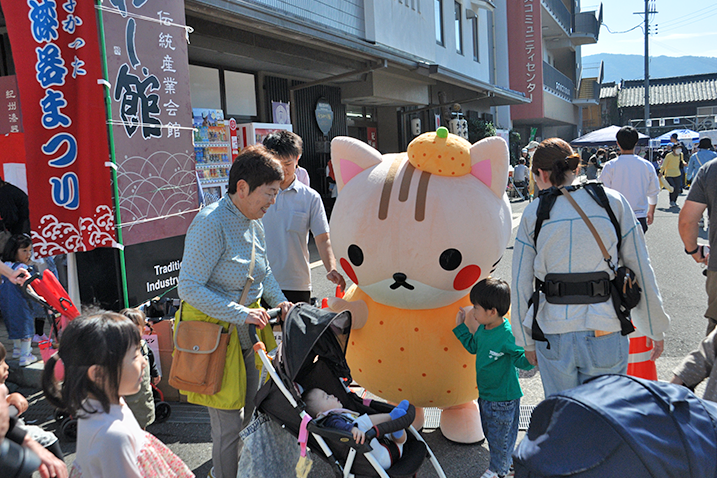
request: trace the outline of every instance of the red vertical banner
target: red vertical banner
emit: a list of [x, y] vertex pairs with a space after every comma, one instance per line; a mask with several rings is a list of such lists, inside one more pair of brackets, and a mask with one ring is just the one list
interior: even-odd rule
[[98, 247], [116, 245], [110, 175], [107, 165], [109, 155], [103, 86], [97, 81], [103, 79], [94, 2], [89, 0], [1, 0], [12, 49], [22, 107], [27, 169], [31, 173], [28, 184], [33, 241], [36, 253], [41, 256], [80, 251], [88, 251]]
[[507, 15], [510, 20], [508, 24], [509, 52], [510, 88], [516, 91], [523, 92], [532, 102], [528, 104], [516, 105], [511, 106], [511, 116], [513, 120], [543, 118], [543, 71], [541, 1], [537, 0], [507, 1]]

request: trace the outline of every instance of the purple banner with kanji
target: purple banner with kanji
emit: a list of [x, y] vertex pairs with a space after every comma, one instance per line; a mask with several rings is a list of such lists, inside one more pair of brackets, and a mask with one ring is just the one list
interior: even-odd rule
[[105, 46], [112, 101], [112, 127], [116, 162], [123, 244], [132, 245], [185, 234], [198, 208], [197, 187], [192, 141], [193, 133], [184, 4], [182, 0], [110, 0], [101, 7], [105, 36]]
[[[22, 124], [22, 119], [16, 75], [0, 77], [0, 135], [4, 135], [10, 133], [19, 133], [23, 131]], [[20, 158], [23, 163], [25, 158]]]
[[97, 83], [103, 78], [94, 1], [86, 0], [1, 0], [14, 59], [22, 109], [28, 177], [28, 191], [34, 250], [40, 256], [90, 250], [96, 247], [116, 245], [110, 174], [107, 164], [109, 155], [103, 85]]

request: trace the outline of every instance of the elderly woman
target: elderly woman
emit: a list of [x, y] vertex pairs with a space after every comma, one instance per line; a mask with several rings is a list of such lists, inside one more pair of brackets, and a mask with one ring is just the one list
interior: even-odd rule
[[[583, 287], [592, 292], [583, 296], [570, 283], [573, 279], [582, 285], [573, 274], [603, 272], [613, 279], [614, 273], [604, 259], [595, 238], [577, 211], [563, 195], [553, 195], [556, 187], [571, 186], [580, 158], [564, 140], [551, 138], [540, 143], [533, 157], [532, 171], [541, 193], [540, 199], [525, 208], [515, 242], [512, 270], [512, 311], [514, 319], [512, 325], [517, 345], [525, 347], [527, 359], [540, 369], [545, 396], [580, 385], [591, 377], [608, 373], [626, 373], [628, 360], [628, 337], [621, 335], [621, 325], [607, 288], [598, 294], [597, 288]], [[618, 261], [633, 270], [642, 289], [642, 299], [632, 311], [632, 320], [639, 331], [655, 342], [651, 359], [656, 360], [662, 352], [664, 333], [669, 325], [669, 318], [664, 311], [642, 232], [627, 200], [615, 190], [604, 189], [609, 204], [620, 226], [622, 238], [618, 252], [618, 237], [607, 211], [584, 188], [576, 188], [570, 194], [593, 223], [614, 263]], [[551, 198], [555, 200], [548, 218], [544, 219], [536, 241], [535, 232], [539, 207]], [[563, 277], [551, 279], [550, 287], [540, 287], [537, 303], [530, 306], [536, 278], [544, 283], [549, 272]], [[533, 309], [537, 304], [538, 310], [536, 316]], [[539, 327], [532, 327], [535, 319]]]
[[[201, 320], [222, 324], [227, 330], [230, 324], [236, 325], [230, 337], [221, 391], [213, 395], [187, 393], [188, 402], [207, 406], [210, 417], [212, 441], [213, 476], [217, 478], [236, 478], [241, 439], [238, 434], [250, 419], [259, 378], [248, 330], [251, 323], [259, 330], [267, 326], [269, 316], [258, 304], [262, 298], [271, 306], [280, 306], [285, 316], [292, 304], [287, 301], [271, 271], [267, 257], [263, 225], [260, 220], [275, 200], [283, 175], [281, 166], [265, 148], [261, 145], [246, 148], [234, 162], [230, 170], [228, 192], [221, 200], [203, 209], [194, 219], [187, 232], [178, 289], [182, 303], [182, 320]], [[240, 303], [245, 284], [250, 284], [244, 303]], [[246, 280], [251, 275], [253, 283]]]

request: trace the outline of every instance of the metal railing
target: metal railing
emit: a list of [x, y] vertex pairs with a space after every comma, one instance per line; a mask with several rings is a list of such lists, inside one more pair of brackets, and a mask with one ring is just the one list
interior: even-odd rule
[[543, 62], [543, 85], [555, 94], [569, 101], [573, 101], [575, 94], [575, 84], [571, 79], [546, 62]]
[[570, 34], [572, 27], [571, 11], [565, 6], [561, 0], [541, 0], [542, 3], [555, 17], [568, 34]]
[[597, 39], [599, 34], [600, 25], [596, 17], [595, 12], [583, 12], [575, 15], [575, 24], [573, 34], [589, 35]]

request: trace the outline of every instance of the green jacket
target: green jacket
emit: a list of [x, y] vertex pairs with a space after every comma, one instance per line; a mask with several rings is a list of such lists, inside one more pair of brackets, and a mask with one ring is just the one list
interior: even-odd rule
[[509, 401], [519, 398], [523, 395], [519, 383], [516, 367], [526, 370], [534, 368], [526, 359], [524, 349], [516, 345], [510, 323], [503, 318], [503, 324], [488, 331], [481, 324], [475, 334], [471, 334], [467, 326], [463, 323], [452, 330], [467, 351], [476, 356], [476, 379], [480, 397], [485, 400], [492, 401]]

